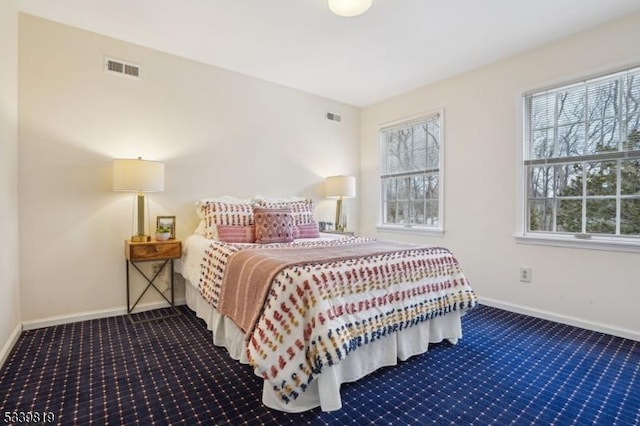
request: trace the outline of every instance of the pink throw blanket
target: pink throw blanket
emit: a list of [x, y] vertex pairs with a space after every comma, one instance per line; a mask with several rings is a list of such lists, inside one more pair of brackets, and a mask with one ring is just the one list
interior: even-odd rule
[[244, 331], [247, 338], [250, 336], [260, 315], [274, 277], [285, 268], [296, 265], [326, 263], [358, 257], [363, 257], [395, 252], [417, 247], [413, 245], [388, 241], [368, 241], [362, 243], [349, 245], [317, 247], [292, 247], [267, 249], [263, 248], [242, 250], [230, 256], [227, 263], [222, 283], [218, 309], [223, 314], [229, 317]]

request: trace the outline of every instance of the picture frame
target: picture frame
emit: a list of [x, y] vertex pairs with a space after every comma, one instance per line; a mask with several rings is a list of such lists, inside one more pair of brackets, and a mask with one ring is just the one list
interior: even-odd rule
[[175, 239], [176, 220], [176, 216], [157, 216], [156, 226], [156, 230], [157, 229], [161, 227], [168, 227], [170, 230], [170, 238], [168, 239]]

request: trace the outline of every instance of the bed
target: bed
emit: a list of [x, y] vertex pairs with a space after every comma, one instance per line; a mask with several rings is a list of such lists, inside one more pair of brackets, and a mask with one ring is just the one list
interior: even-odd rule
[[184, 255], [178, 269], [185, 279], [186, 305], [205, 321], [215, 344], [226, 348], [232, 358], [251, 365], [255, 373], [263, 379], [262, 403], [271, 408], [288, 412], [302, 412], [319, 406], [324, 411], [341, 409], [340, 384], [357, 380], [382, 367], [392, 365], [427, 351], [429, 344], [448, 340], [454, 344], [462, 337], [461, 316], [476, 305], [477, 300], [455, 257], [446, 248], [414, 245], [366, 238], [319, 233], [313, 217], [311, 200], [263, 201], [256, 209], [256, 200], [202, 199], [197, 208], [203, 222], [196, 233], [184, 240]]

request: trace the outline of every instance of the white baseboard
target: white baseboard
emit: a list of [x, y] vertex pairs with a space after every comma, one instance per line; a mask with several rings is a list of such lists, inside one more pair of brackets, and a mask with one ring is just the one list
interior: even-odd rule
[[[50, 317], [35, 320], [23, 321], [22, 326], [24, 330], [31, 330], [46, 327], [82, 321], [104, 318], [123, 315], [127, 314], [127, 308], [119, 308], [82, 312], [73, 314]], [[138, 305], [134, 311], [136, 313], [154, 309], [163, 308], [169, 306], [165, 301], [150, 303]], [[174, 301], [176, 306], [187, 304], [184, 298], [179, 298]]]
[[614, 327], [608, 325], [584, 320], [568, 316], [546, 311], [487, 298], [479, 297], [479, 303], [489, 306], [506, 310], [512, 312], [573, 326], [593, 331], [599, 332], [624, 338], [636, 341], [640, 341], [640, 331]]
[[[483, 297], [479, 297], [479, 302], [485, 305], [506, 310], [512, 312], [544, 319], [581, 328], [612, 335], [640, 342], [640, 332], [633, 330], [619, 328], [599, 323], [587, 321], [555, 313]], [[36, 320], [24, 321], [16, 327], [9, 340], [0, 351], [0, 367], [4, 362], [6, 357], [15, 344], [22, 330], [29, 330], [51, 326], [76, 322], [122, 315], [126, 315], [126, 308], [117, 308], [104, 310], [90, 311], [73, 314], [45, 318]], [[139, 312], [166, 307], [165, 301], [140, 305], [134, 312]], [[187, 301], [183, 298], [176, 299], [175, 305], [184, 305]]]
[[8, 341], [6, 343], [0, 350], [0, 368], [2, 368], [10, 353], [17, 341], [20, 336], [23, 329], [22, 325], [19, 323], [9, 337]]

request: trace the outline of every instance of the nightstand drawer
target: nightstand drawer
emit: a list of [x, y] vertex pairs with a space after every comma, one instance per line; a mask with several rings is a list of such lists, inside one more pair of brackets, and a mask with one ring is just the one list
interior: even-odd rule
[[125, 255], [127, 259], [134, 261], [176, 259], [180, 258], [182, 256], [181, 241], [159, 241], [135, 243], [135, 242], [126, 241], [125, 250]]

